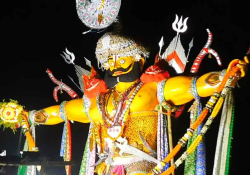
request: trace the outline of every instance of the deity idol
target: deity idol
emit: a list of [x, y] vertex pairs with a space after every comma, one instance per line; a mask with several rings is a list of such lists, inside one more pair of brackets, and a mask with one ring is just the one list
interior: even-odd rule
[[[104, 81], [99, 77], [93, 67], [89, 75], [83, 75], [84, 89], [84, 96], [80, 99], [76, 99], [54, 106], [48, 107], [32, 113], [28, 117], [32, 123], [47, 125], [53, 125], [64, 122], [68, 125], [67, 121], [75, 121], [83, 123], [90, 123], [90, 127], [89, 134], [84, 153], [80, 174], [93, 174], [94, 171], [100, 175], [105, 174], [117, 174], [138, 175], [152, 173], [161, 173], [169, 160], [171, 160], [181, 146], [184, 146], [204, 117], [194, 124], [179, 142], [180, 147], [173, 149], [173, 153], [168, 151], [167, 134], [166, 125], [167, 121], [163, 115], [165, 113], [169, 115], [172, 112], [180, 112], [181, 106], [199, 97], [211, 97], [205, 108], [205, 112], [200, 114], [204, 116], [206, 112], [211, 111], [218, 98], [221, 91], [224, 93], [222, 85], [226, 76], [229, 79], [235, 75], [243, 77], [248, 63], [247, 56], [244, 61], [238, 60], [232, 60], [227, 71], [215, 72], [207, 73], [198, 78], [187, 76], [183, 76], [169, 77], [168, 71], [161, 69], [160, 60], [151, 66], [143, 73], [142, 72], [145, 61], [149, 54], [143, 46], [138, 44], [134, 40], [124, 36], [113, 33], [106, 33], [98, 40], [96, 50], [96, 57], [101, 67], [106, 70]], [[225, 85], [230, 86], [235, 83], [234, 79]], [[170, 156], [166, 162], [162, 161], [168, 155]], [[227, 73], [233, 70], [237, 70], [232, 74]], [[66, 138], [65, 145], [68, 142]]]

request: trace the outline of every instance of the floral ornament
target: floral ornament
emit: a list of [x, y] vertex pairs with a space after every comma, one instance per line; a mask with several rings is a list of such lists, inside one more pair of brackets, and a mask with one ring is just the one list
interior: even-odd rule
[[10, 100], [10, 102], [1, 102], [0, 105], [0, 126], [3, 125], [4, 129], [7, 128], [11, 128], [14, 132], [18, 126], [19, 127], [20, 124], [22, 120], [24, 114], [22, 113], [24, 109], [23, 110], [23, 106], [19, 105], [17, 101], [13, 100]]

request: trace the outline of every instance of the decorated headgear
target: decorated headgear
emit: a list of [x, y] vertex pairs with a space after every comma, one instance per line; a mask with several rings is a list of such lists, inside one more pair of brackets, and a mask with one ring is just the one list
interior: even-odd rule
[[96, 49], [95, 53], [98, 61], [98, 67], [100, 64], [103, 69], [103, 67], [107, 68], [108, 66], [108, 59], [110, 56], [117, 55], [120, 57], [133, 56], [134, 56], [137, 62], [141, 59], [141, 56], [146, 59], [148, 56], [149, 58], [149, 52], [142, 46], [138, 44], [133, 40], [129, 38], [122, 36], [114, 34], [108, 33], [106, 33], [98, 40]]

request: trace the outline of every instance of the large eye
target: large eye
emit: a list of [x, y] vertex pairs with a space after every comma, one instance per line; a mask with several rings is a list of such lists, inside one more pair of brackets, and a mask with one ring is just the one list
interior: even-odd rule
[[114, 67], [112, 66], [114, 66], [114, 62], [110, 62], [110, 66]]
[[124, 64], [125, 62], [124, 58], [123, 60], [122, 58], [119, 62], [121, 63], [119, 64]]

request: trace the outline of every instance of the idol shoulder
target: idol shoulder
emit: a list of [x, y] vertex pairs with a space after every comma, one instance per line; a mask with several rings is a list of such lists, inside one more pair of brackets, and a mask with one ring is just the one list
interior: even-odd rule
[[156, 91], [157, 93], [157, 82], [150, 82], [148, 83], [144, 83], [140, 90], [141, 91], [146, 91], [151, 92]]

